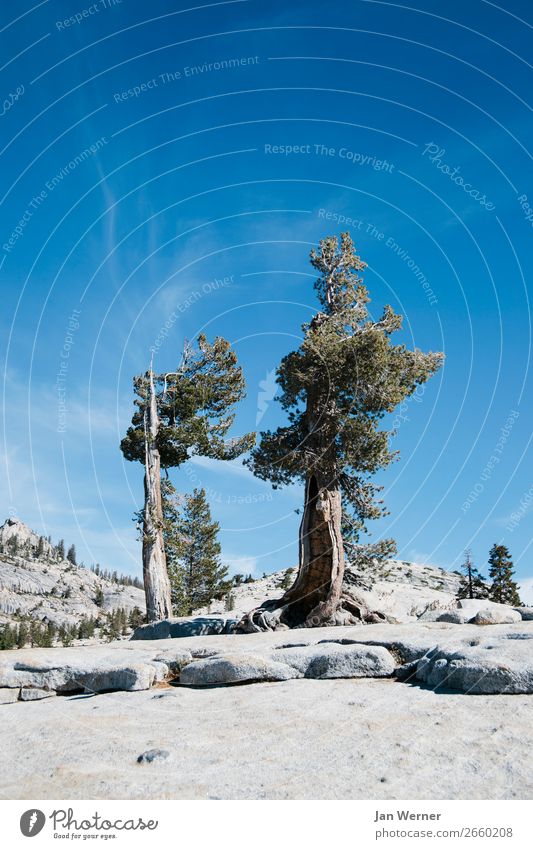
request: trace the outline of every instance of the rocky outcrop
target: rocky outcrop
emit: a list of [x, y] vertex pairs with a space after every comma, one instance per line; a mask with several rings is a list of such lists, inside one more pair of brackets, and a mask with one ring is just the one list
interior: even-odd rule
[[523, 621], [529, 621], [533, 620], [533, 607], [518, 607], [513, 609], [520, 614]]
[[117, 642], [104, 645], [96, 644], [82, 648], [30, 649], [4, 651], [0, 657], [0, 704], [44, 698], [48, 694], [67, 696], [79, 693], [93, 694], [116, 690], [139, 691], [155, 687], [184, 686], [203, 687], [262, 682], [281, 682], [293, 679], [390, 678], [422, 683], [437, 689], [444, 688], [480, 694], [511, 693], [533, 693], [533, 622], [522, 622], [484, 627], [443, 622], [408, 625], [387, 625], [320, 628], [294, 632], [294, 640], [283, 643], [276, 632], [242, 636], [225, 634], [184, 639], [177, 644], [173, 639]]
[[278, 660], [293, 667], [305, 677], [318, 679], [335, 678], [387, 677], [392, 675], [396, 665], [390, 652], [384, 647], [375, 647], [358, 644], [345, 645], [329, 643], [300, 647], [279, 649], [273, 656]]
[[[459, 610], [465, 613], [468, 617], [468, 621], [476, 622], [475, 624], [507, 624], [511, 622], [518, 622], [522, 620], [522, 615], [516, 610], [508, 605], [501, 604], [484, 599], [460, 599], [457, 604]], [[476, 616], [483, 612], [483, 617], [476, 621]], [[480, 621], [487, 618], [487, 621]]]
[[122, 650], [118, 648], [108, 649], [107, 646], [97, 645], [84, 648], [40, 649], [5, 652], [0, 657], [0, 688], [35, 690], [66, 694], [77, 692], [96, 693], [114, 690], [134, 691], [148, 689], [155, 684], [176, 678], [184, 665], [192, 661], [192, 654], [186, 650], [170, 648], [166, 651], [150, 649], [138, 652]]
[[470, 640], [464, 640], [459, 643], [445, 646], [437, 645], [416, 663], [416, 669], [411, 671], [415, 678], [433, 688], [443, 688], [459, 690], [465, 693], [478, 694], [516, 694], [533, 693], [533, 658], [530, 641], [533, 635], [529, 633], [521, 639], [521, 635], [505, 635], [477, 642]]
[[370, 647], [356, 644], [348, 645], [327, 643], [310, 646], [282, 648], [267, 656], [248, 653], [226, 654], [222, 656], [194, 662], [183, 669], [179, 683], [194, 685], [207, 685], [226, 684], [262, 681], [278, 681], [304, 677], [312, 679], [390, 677], [393, 673], [396, 665], [392, 656], [387, 649], [380, 647]]
[[20, 690], [17, 688], [13, 688], [9, 687], [7, 688], [0, 688], [0, 705], [9, 704], [16, 702], [19, 698]]
[[435, 617], [435, 621], [440, 622], [447, 622], [453, 624], [466, 624], [470, 619], [470, 614], [465, 611], [458, 609], [454, 610], [449, 610], [439, 614]]
[[230, 633], [235, 622], [234, 618], [229, 620], [219, 617], [197, 617], [193, 618], [181, 617], [180, 618], [166, 619], [138, 627], [131, 636], [131, 640], [147, 640], [190, 637]]
[[182, 670], [180, 684], [200, 686], [223, 684], [248, 683], [263, 681], [284, 681], [294, 678], [301, 677], [301, 673], [289, 665], [272, 660], [266, 657], [249, 653], [234, 653], [193, 662]]
[[522, 619], [521, 615], [516, 611], [512, 609], [504, 610], [484, 609], [479, 611], [478, 611], [471, 621], [473, 624], [480, 625], [487, 625], [508, 624], [521, 621]]
[[52, 690], [28, 687], [21, 688], [19, 697], [21, 701], [36, 701], [51, 697], [56, 695], [56, 692]]
[[[58, 561], [55, 550], [46, 540], [42, 539], [43, 552], [38, 554], [40, 537], [22, 522], [15, 519], [8, 519], [0, 528], [0, 623], [9, 622], [17, 612], [36, 620], [53, 622], [56, 626], [76, 624], [83, 617], [95, 617], [121, 607], [128, 611], [138, 607], [143, 613], [145, 609], [144, 591], [134, 586], [127, 586], [107, 580], [80, 566], [76, 566], [66, 559]], [[10, 542], [13, 538], [17, 540], [17, 551], [15, 555]]]
[[21, 556], [25, 555], [28, 559], [34, 556], [38, 551], [40, 541], [41, 541], [42, 551], [41, 556], [43, 560], [51, 559], [55, 559], [55, 550], [52, 544], [46, 539], [41, 537], [23, 522], [17, 518], [9, 517], [0, 528], [0, 551], [6, 552], [11, 550], [11, 544], [16, 542], [16, 547]]
[[[459, 587], [460, 575], [437, 567], [392, 559], [381, 563], [376, 562], [364, 569], [359, 569], [347, 564], [344, 581], [344, 590], [355, 596], [364, 611], [379, 611], [391, 622], [405, 622], [414, 621], [425, 613], [432, 610], [441, 612], [456, 605], [456, 598]], [[288, 575], [288, 570], [283, 570], [249, 583], [242, 583], [232, 590], [234, 605], [231, 615], [238, 619], [267, 600], [281, 598], [287, 578], [293, 580], [296, 574], [294, 570]], [[209, 606], [194, 611], [198, 616], [225, 615], [225, 601], [213, 601]]]

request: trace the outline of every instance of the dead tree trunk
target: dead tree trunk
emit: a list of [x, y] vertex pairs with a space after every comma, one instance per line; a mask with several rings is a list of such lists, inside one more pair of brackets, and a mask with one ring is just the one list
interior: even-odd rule
[[147, 618], [149, 622], [167, 618], [172, 615], [171, 595], [170, 584], [167, 570], [163, 534], [163, 517], [161, 493], [160, 462], [157, 439], [159, 420], [158, 416], [152, 369], [149, 370], [149, 386], [145, 417], [145, 465], [144, 488], [145, 498], [143, 516], [143, 573], [147, 613]]

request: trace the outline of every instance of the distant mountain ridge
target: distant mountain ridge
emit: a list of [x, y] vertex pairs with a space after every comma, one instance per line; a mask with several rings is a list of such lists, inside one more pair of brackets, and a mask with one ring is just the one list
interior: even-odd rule
[[[145, 613], [144, 591], [134, 586], [125, 586], [98, 575], [83, 566], [77, 566], [66, 559], [58, 560], [56, 547], [19, 520], [10, 518], [0, 528], [0, 624], [11, 622], [18, 613], [37, 620], [53, 622], [57, 626], [78, 623], [82, 617], [95, 617], [121, 607], [128, 612], [137, 607]], [[433, 566], [391, 559], [362, 568], [347, 564], [344, 580], [370, 610], [380, 610], [398, 622], [413, 621], [420, 617], [431, 618], [433, 612], [454, 608], [461, 575]], [[296, 572], [287, 576], [287, 568], [249, 583], [241, 583], [230, 590], [231, 602], [226, 598], [194, 611], [196, 615], [219, 614], [237, 619], [267, 599], [281, 597], [288, 580], [292, 582]], [[11, 553], [13, 537], [18, 541], [16, 554]], [[40, 546], [42, 553], [36, 556]]]
[[145, 591], [134, 586], [126, 586], [97, 575], [84, 566], [77, 566], [66, 559], [57, 560], [57, 548], [18, 519], [8, 518], [0, 528], [0, 624], [11, 622], [19, 614], [38, 620], [51, 622], [58, 626], [76, 624], [84, 617], [94, 617], [122, 607], [128, 612], [137, 607], [145, 613]]

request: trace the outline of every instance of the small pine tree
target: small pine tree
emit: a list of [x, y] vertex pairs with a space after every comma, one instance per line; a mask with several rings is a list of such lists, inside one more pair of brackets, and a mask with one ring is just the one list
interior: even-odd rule
[[22, 621], [19, 625], [18, 629], [17, 640], [17, 647], [23, 649], [29, 640], [29, 630], [26, 622]]
[[459, 585], [459, 589], [457, 595], [457, 599], [463, 599], [488, 598], [489, 592], [488, 588], [485, 583], [485, 580], [473, 563], [471, 553], [469, 550], [465, 554], [465, 560], [461, 568], [463, 572]]
[[18, 536], [13, 536], [9, 538], [7, 543], [8, 547], [10, 553], [14, 556], [18, 553], [19, 545]]
[[144, 615], [138, 606], [135, 606], [130, 612], [128, 621], [129, 625], [132, 629], [139, 627], [145, 623], [145, 619]]
[[495, 602], [515, 606], [521, 606], [521, 602], [517, 585], [513, 578], [514, 571], [513, 564], [509, 551], [506, 546], [502, 545], [494, 544], [489, 553], [489, 575], [492, 580], [492, 584], [490, 588], [490, 599]]
[[65, 558], [65, 546], [64, 541], [62, 538], [58, 543], [56, 547], [56, 552], [58, 560], [64, 560]]
[[227, 579], [227, 568], [220, 563], [221, 546], [218, 540], [219, 524], [212, 520], [209, 506], [204, 489], [195, 489], [191, 495], [185, 496], [183, 506], [179, 505], [174, 488], [169, 480], [164, 480], [162, 484], [164, 527], [163, 533], [174, 609], [177, 615], [191, 615], [196, 608], [208, 605], [214, 598], [222, 598], [230, 588], [230, 583]]
[[95, 592], [94, 602], [96, 606], [101, 607], [103, 607], [104, 601], [104, 594], [101, 588], [99, 587], [98, 587]]
[[44, 647], [49, 648], [53, 646], [57, 631], [56, 627], [49, 621], [43, 631], [41, 642], [41, 646]]
[[10, 625], [6, 623], [0, 633], [0, 648], [5, 650], [9, 650], [14, 648], [16, 644], [17, 638], [17, 632], [16, 627], [12, 629]]
[[38, 625], [33, 619], [30, 623], [29, 634], [29, 639], [31, 647], [33, 647], [38, 644]]
[[120, 609], [114, 609], [108, 614], [106, 626], [104, 630], [104, 634], [108, 641], [113, 641], [119, 639], [121, 635], [121, 613]]
[[36, 558], [38, 559], [43, 557], [44, 553], [44, 538], [40, 535], [38, 542], [38, 544], [36, 550]]
[[66, 559], [76, 566], [77, 564], [77, 559], [75, 546], [73, 543], [68, 550], [67, 554]]
[[294, 574], [295, 570], [294, 568], [290, 568], [286, 570], [286, 571], [280, 584], [280, 589], [287, 589], [292, 585], [294, 578]]

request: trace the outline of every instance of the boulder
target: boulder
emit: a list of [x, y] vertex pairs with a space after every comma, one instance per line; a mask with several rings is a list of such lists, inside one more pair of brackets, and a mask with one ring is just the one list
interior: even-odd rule
[[187, 665], [181, 672], [180, 683], [197, 686], [205, 686], [219, 684], [229, 684], [241, 682], [280, 681], [301, 677], [301, 673], [287, 664], [272, 660], [267, 657], [251, 654], [228, 653], [222, 656], [199, 660]]
[[498, 622], [494, 621], [486, 624], [509, 624], [513, 622], [519, 622], [522, 618], [511, 606], [494, 602], [487, 599], [460, 599], [458, 602], [458, 609], [462, 610], [467, 614], [469, 619], [473, 620], [477, 613], [481, 611], [489, 611], [499, 612], [503, 616], [507, 614], [513, 618], [507, 618]]
[[[521, 614], [511, 608], [500, 610], [496, 610], [492, 608], [487, 609], [479, 610], [471, 621], [473, 624], [480, 625], [510, 624], [522, 621]], [[501, 607], [504, 608], [503, 604]]]
[[393, 675], [396, 664], [390, 652], [384, 647], [359, 644], [320, 643], [316, 645], [299, 648], [278, 649], [272, 657], [278, 661], [293, 667], [306, 678], [322, 679], [337, 678], [386, 677]]
[[40, 700], [55, 696], [57, 694], [51, 690], [37, 688], [23, 687], [20, 691], [20, 699], [23, 701], [29, 701]]
[[5, 704], [9, 704], [18, 701], [19, 695], [19, 689], [15, 688], [0, 688], [0, 705]]
[[193, 659], [191, 652], [183, 649], [168, 649], [158, 654], [154, 657], [154, 661], [156, 662], [165, 664], [174, 675], [180, 672], [183, 667]]
[[106, 690], [127, 690], [131, 691], [148, 689], [157, 680], [163, 680], [168, 672], [168, 666], [157, 662], [137, 662], [126, 654], [122, 656], [117, 652], [110, 652], [99, 657], [73, 649], [66, 649], [70, 656], [53, 649], [49, 654], [25, 653], [25, 660], [6, 662], [0, 665], [0, 687], [26, 687], [56, 691], [62, 693], [83, 690], [94, 692], [100, 692]]
[[154, 673], [153, 684], [161, 683], [167, 681], [171, 677], [169, 664], [166, 663], [159, 660], [155, 660], [150, 662], [150, 666], [154, 668]]
[[465, 640], [460, 642], [434, 647], [416, 664], [416, 678], [433, 688], [450, 688], [473, 694], [508, 694], [533, 693], [533, 655], [529, 641], [531, 634], [513, 634], [479, 641]]
[[404, 681], [416, 678], [416, 673], [418, 665], [418, 661], [415, 660], [404, 664], [396, 668], [394, 672], [395, 677], [402, 681]]
[[65, 685], [66, 680], [64, 669], [46, 658], [39, 660], [36, 653], [34, 653], [35, 660], [22, 661], [18, 662], [14, 660], [0, 663], [0, 688], [19, 688], [23, 686], [53, 690]]
[[227, 633], [226, 627], [230, 628], [234, 621], [216, 617], [197, 617], [195, 618], [185, 618], [167, 619], [141, 626], [134, 631], [131, 640], [149, 640], [212, 635]]
[[151, 749], [144, 752], [137, 757], [137, 763], [141, 764], [150, 763], [157, 761], [165, 760], [169, 758], [170, 754], [167, 750], [159, 749]]
[[533, 620], [533, 607], [515, 607], [514, 610], [520, 613], [522, 620], [529, 621]]
[[460, 609], [456, 609], [443, 612], [438, 615], [435, 621], [442, 622], [446, 622], [454, 624], [465, 624], [471, 618], [469, 613]]
[[202, 647], [198, 648], [192, 647], [191, 652], [192, 658], [195, 660], [200, 659], [204, 659], [213, 657], [218, 656], [228, 651], [228, 649], [218, 648], [212, 648]]
[[441, 614], [442, 616], [443, 610], [441, 609], [431, 609], [425, 611], [418, 617], [418, 621], [427, 622], [436, 622]]
[[57, 688], [61, 693], [82, 688], [86, 691], [93, 692], [100, 692], [108, 690], [120, 690], [135, 691], [149, 689], [155, 681], [164, 679], [164, 671], [160, 665], [144, 663], [131, 663], [103, 664], [87, 668], [76, 667], [72, 668], [66, 668], [65, 673], [66, 681], [63, 687]]
[[382, 638], [378, 640], [368, 639], [363, 640], [351, 638], [330, 639], [322, 640], [317, 645], [329, 644], [352, 645], [362, 645], [382, 647], [388, 650], [397, 661], [401, 663], [407, 663], [420, 658], [433, 646], [436, 641], [432, 635], [424, 630], [415, 635], [411, 634], [406, 634], [405, 638], [401, 637]]

